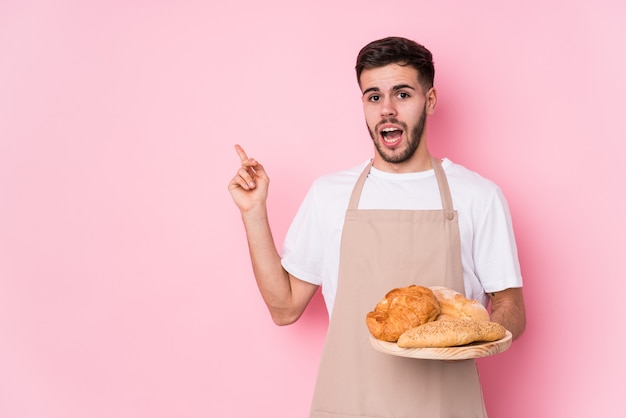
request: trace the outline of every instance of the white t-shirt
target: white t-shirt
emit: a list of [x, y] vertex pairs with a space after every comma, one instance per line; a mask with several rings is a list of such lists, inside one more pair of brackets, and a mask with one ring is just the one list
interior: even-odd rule
[[[522, 286], [522, 280], [514, 235], [507, 203], [499, 187], [492, 182], [460, 165], [445, 158], [442, 163], [450, 187], [454, 209], [458, 211], [462, 258], [463, 276], [466, 296], [479, 301], [487, 307], [489, 293]], [[357, 179], [369, 160], [351, 169], [323, 176], [313, 183], [287, 233], [282, 250], [282, 265], [291, 274], [301, 280], [322, 286], [322, 291], [329, 315], [332, 311], [337, 287], [342, 229], [348, 202]], [[380, 171], [372, 167], [364, 186], [358, 209], [386, 209], [429, 210], [442, 208], [440, 195], [434, 171], [398, 174]]]

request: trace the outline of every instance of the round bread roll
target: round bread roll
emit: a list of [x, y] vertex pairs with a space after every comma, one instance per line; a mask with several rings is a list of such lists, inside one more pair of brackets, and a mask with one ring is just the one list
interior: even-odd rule
[[427, 287], [412, 285], [404, 288], [397, 288], [390, 291], [385, 296], [366, 317], [366, 324], [372, 335], [378, 339], [394, 343], [405, 331], [436, 319], [440, 312], [439, 304], [433, 292]]
[[489, 321], [490, 317], [488, 311], [481, 303], [476, 300], [466, 298], [464, 295], [449, 288], [440, 286], [431, 286], [430, 288], [434, 294], [440, 306], [441, 313], [436, 320], [455, 319], [472, 319], [478, 321]]

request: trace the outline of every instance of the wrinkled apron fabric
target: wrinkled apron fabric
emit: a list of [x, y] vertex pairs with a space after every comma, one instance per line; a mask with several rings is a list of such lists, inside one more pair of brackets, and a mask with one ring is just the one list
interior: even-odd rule
[[371, 165], [367, 166], [356, 183], [346, 214], [342, 237], [338, 288], [320, 365], [310, 414], [310, 418], [391, 417], [429, 418], [486, 417], [476, 363], [472, 360], [450, 362], [397, 357], [379, 352], [371, 347], [365, 317], [390, 289], [415, 284], [427, 286], [442, 285], [464, 293], [462, 271], [458, 214], [454, 211], [446, 176], [438, 160], [431, 159], [442, 199], [442, 210], [358, 210], [358, 202]]

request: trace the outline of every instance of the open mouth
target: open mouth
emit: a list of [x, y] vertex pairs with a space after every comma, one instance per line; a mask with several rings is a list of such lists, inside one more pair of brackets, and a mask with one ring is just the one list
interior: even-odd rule
[[396, 127], [386, 127], [381, 130], [381, 136], [385, 142], [389, 144], [393, 144], [397, 142], [401, 139], [403, 132], [404, 131]]

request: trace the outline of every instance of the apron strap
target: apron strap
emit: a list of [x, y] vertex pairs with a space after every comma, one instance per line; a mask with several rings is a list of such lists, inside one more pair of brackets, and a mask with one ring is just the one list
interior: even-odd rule
[[451, 194], [446, 176], [439, 160], [431, 156], [431, 161], [433, 168], [438, 184], [441, 198], [442, 202], [442, 206], [443, 210], [448, 211], [453, 210], [453, 205], [452, 201]]
[[[438, 183], [442, 204], [442, 209], [445, 211], [453, 211], [453, 205], [450, 191], [446, 176], [439, 160], [431, 156], [431, 163]], [[367, 177], [373, 164], [373, 160], [370, 160], [356, 182], [355, 186], [351, 195], [348, 207], [349, 210], [354, 210], [358, 209], [358, 205], [364, 184]]]
[[357, 210], [361, 194], [363, 188], [367, 177], [373, 164], [373, 160], [370, 161], [360, 175], [358, 179], [352, 192], [348, 207], [348, 210]]

